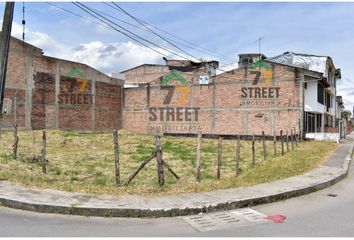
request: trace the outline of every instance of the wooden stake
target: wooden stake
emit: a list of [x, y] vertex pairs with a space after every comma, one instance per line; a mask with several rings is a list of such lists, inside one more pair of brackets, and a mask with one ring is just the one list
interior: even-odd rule
[[290, 137], [291, 143], [291, 147], [293, 151], [294, 149], [294, 140], [293, 129], [291, 129], [291, 139]]
[[239, 170], [240, 160], [240, 137], [238, 134], [237, 139], [236, 154], [236, 178], [239, 174]]
[[164, 184], [164, 173], [163, 164], [162, 151], [160, 137], [158, 133], [156, 136], [156, 152], [157, 162], [157, 166], [158, 182], [160, 186], [163, 186]]
[[221, 166], [222, 150], [222, 139], [223, 138], [219, 137], [218, 148], [218, 152], [217, 167], [217, 179], [220, 179], [220, 172]]
[[163, 163], [163, 164], [172, 175], [178, 180], [181, 178], [170, 168], [170, 167], [164, 160]]
[[16, 122], [14, 125], [14, 143], [12, 147], [13, 147], [13, 158], [16, 159], [17, 159], [17, 152], [19, 139], [18, 134], [18, 126]]
[[120, 168], [119, 151], [118, 133], [117, 129], [114, 129], [113, 138], [114, 142], [114, 146], [115, 164], [115, 176], [116, 184], [117, 186], [121, 185], [120, 174]]
[[280, 130], [281, 145], [281, 152], [283, 156], [284, 154], [284, 149], [283, 134], [283, 130]]
[[295, 145], [298, 146], [298, 136], [296, 132], [296, 130], [294, 127], [295, 139]]
[[156, 155], [156, 152], [153, 152], [152, 155], [143, 161], [140, 166], [136, 169], [134, 173], [130, 175], [128, 179], [124, 185], [126, 185], [130, 183], [135, 177], [144, 167], [147, 163], [151, 161]]
[[196, 181], [199, 182], [201, 181], [201, 175], [200, 177], [201, 171], [201, 154], [200, 149], [201, 151], [201, 145], [202, 135], [199, 131], [197, 141], [197, 152], [196, 167], [195, 172], [196, 170]]
[[252, 142], [252, 166], [255, 166], [255, 136], [253, 133]]
[[274, 156], [275, 156], [277, 151], [276, 146], [276, 134], [274, 130], [273, 135], [273, 148]]
[[303, 136], [302, 137], [301, 125], [299, 120], [299, 141], [301, 141]]
[[289, 143], [288, 134], [288, 130], [286, 130], [286, 147], [288, 153], [289, 151]]
[[45, 160], [46, 154], [46, 131], [47, 130], [43, 129], [42, 142], [41, 160], [42, 162], [42, 171], [45, 175], [47, 171], [46, 168], [46, 158]]
[[266, 160], [267, 156], [267, 152], [266, 148], [265, 137], [264, 131], [262, 131], [262, 139], [263, 153], [264, 160]]

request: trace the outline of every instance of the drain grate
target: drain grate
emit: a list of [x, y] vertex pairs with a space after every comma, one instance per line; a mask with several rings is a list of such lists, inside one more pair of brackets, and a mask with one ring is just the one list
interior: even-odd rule
[[214, 213], [194, 215], [195, 216], [185, 216], [181, 218], [199, 231], [207, 231], [221, 229], [231, 227], [243, 226], [262, 223], [270, 221], [264, 219], [265, 215], [254, 210], [249, 208], [247, 209], [243, 209], [232, 211]]
[[253, 209], [247, 208], [243, 209], [240, 209], [232, 211], [232, 213], [238, 216], [241, 216], [251, 222], [255, 222], [259, 223], [264, 222], [268, 222], [268, 220], [264, 218], [268, 217], [267, 216]]

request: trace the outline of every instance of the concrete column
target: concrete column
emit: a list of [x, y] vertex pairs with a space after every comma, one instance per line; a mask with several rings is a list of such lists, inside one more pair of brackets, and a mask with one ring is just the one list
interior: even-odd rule
[[321, 132], [324, 133], [324, 129], [325, 119], [325, 115], [323, 112], [321, 119], [321, 123], [322, 121], [321, 126]]
[[[299, 108], [302, 110], [299, 110], [299, 132], [303, 133], [304, 131], [304, 120], [305, 106], [304, 102], [305, 94], [304, 92], [305, 90], [304, 86], [305, 82], [304, 75], [303, 73], [299, 73], [298, 79], [299, 89]], [[302, 136], [299, 137], [302, 139]]]
[[56, 63], [55, 80], [55, 128], [58, 129], [59, 127], [59, 103], [60, 85], [60, 67], [59, 60], [57, 60]]
[[216, 133], [214, 132], [215, 130], [215, 120], [216, 122], [215, 116], [216, 118], [215, 113], [215, 109], [216, 93], [216, 83], [214, 79], [212, 90], [212, 113], [211, 111], [212, 115], [212, 120], [211, 124], [210, 133]]
[[25, 102], [25, 127], [26, 129], [30, 129], [32, 128], [31, 123], [32, 102], [33, 99], [32, 98], [33, 93], [32, 91], [34, 87], [33, 77], [34, 71], [32, 64], [33, 64], [33, 60], [32, 56], [26, 55], [25, 59], [26, 63], [25, 74], [26, 84], [26, 88], [25, 95], [26, 93]]
[[91, 120], [92, 130], [95, 131], [96, 129], [96, 81], [97, 73], [94, 73], [92, 76], [91, 83], [92, 99], [91, 116]]

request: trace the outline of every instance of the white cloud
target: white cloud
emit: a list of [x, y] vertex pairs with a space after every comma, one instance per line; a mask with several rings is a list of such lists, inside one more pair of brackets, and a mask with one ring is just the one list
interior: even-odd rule
[[73, 49], [72, 57], [66, 56], [72, 60], [85, 63], [89, 65], [104, 71], [109, 71], [118, 72], [128, 68], [136, 66], [145, 63], [162, 63], [162, 56], [152, 50], [142, 46], [140, 46], [132, 42], [114, 43], [105, 44], [99, 41], [92, 41], [92, 42], [80, 44], [77, 48]]
[[[119, 72], [138, 65], [146, 63], [163, 63], [162, 55], [146, 47], [138, 45], [130, 41], [126, 42], [115, 42], [106, 44], [100, 41], [92, 41], [85, 43], [81, 43], [73, 47], [70, 45], [56, 40], [46, 33], [26, 29], [26, 42], [27, 42], [42, 49], [46, 55], [78, 62], [86, 64], [106, 73], [115, 72]], [[12, 29], [12, 36], [22, 39], [22, 26], [14, 21]], [[168, 56], [172, 55], [168, 52], [160, 49], [158, 51]]]

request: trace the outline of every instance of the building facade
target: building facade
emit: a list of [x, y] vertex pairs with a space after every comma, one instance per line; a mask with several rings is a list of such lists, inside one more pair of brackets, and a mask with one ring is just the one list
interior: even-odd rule
[[114, 128], [121, 128], [122, 124], [122, 101], [123, 81], [112, 78], [84, 64], [55, 58], [44, 55], [42, 50], [36, 47], [15, 38], [11, 38], [8, 61], [4, 100], [2, 126], [3, 128], [10, 127], [16, 122], [21, 129], [62, 129], [85, 130], [111, 130]]
[[[336, 70], [330, 57], [315, 56], [311, 55], [312, 61], [324, 60], [321, 70], [296, 61], [290, 62], [290, 55], [303, 56], [299, 54], [285, 53], [274, 58], [266, 59], [264, 55], [252, 54], [240, 54], [239, 66], [233, 69], [225, 71], [217, 71], [218, 64], [214, 62], [198, 63], [182, 61], [175, 61], [173, 65], [167, 60], [164, 70], [169, 69], [166, 73], [159, 72], [158, 77], [154, 80], [144, 81], [144, 77], [135, 79], [136, 85], [126, 87], [124, 95], [124, 129], [141, 132], [152, 132], [159, 131], [176, 134], [194, 134], [200, 131], [204, 134], [217, 135], [259, 135], [263, 132], [267, 135], [280, 135], [280, 129], [285, 134], [292, 131], [301, 132], [305, 136], [311, 137], [310, 133], [320, 132], [324, 133], [337, 131], [339, 120], [336, 116], [336, 92], [335, 83], [339, 76], [340, 70]], [[136, 68], [122, 72], [129, 75], [129, 71], [137, 71]], [[128, 85], [129, 85], [129, 78], [125, 78]], [[247, 63], [243, 58], [248, 58]], [[254, 58], [258, 55], [258, 59]]]

